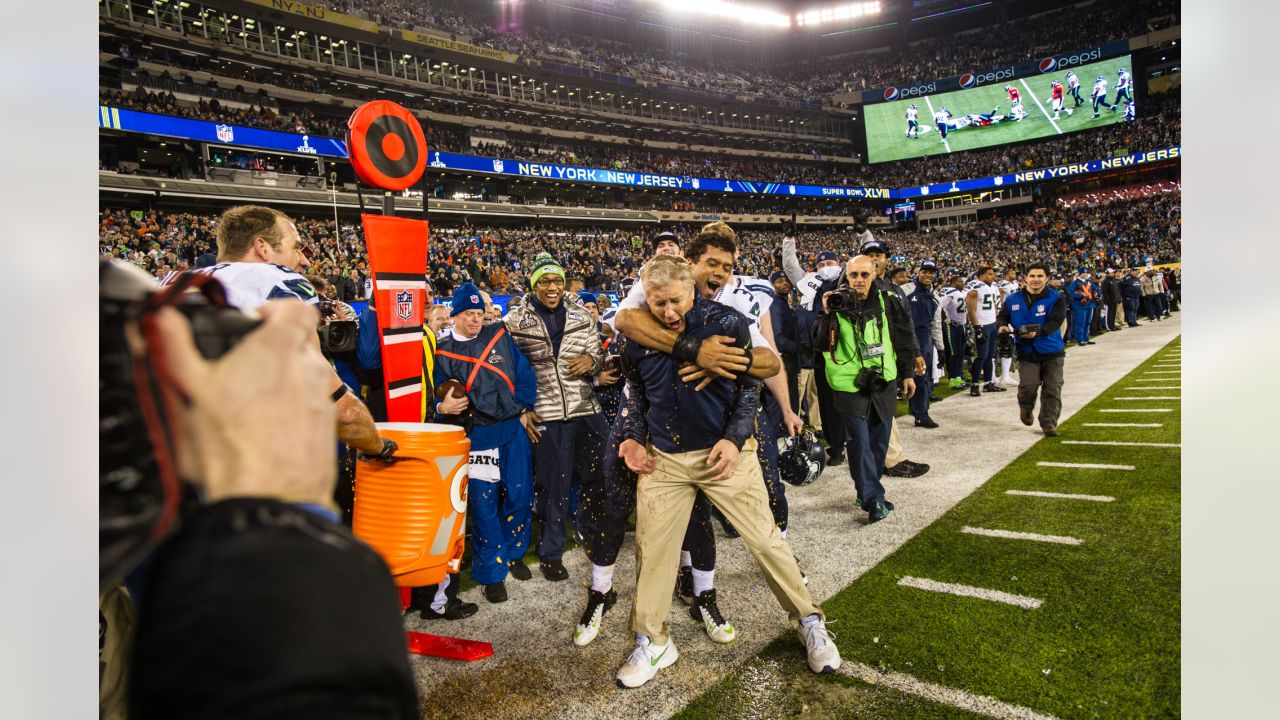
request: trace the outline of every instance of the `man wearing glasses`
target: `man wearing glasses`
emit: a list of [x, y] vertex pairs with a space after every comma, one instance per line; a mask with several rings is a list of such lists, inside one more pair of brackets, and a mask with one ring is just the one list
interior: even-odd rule
[[[569, 578], [562, 559], [566, 537], [566, 516], [574, 470], [584, 479], [599, 474], [608, 429], [591, 380], [603, 370], [604, 356], [595, 321], [576, 294], [567, 294], [564, 268], [546, 252], [536, 258], [530, 278], [533, 293], [505, 316], [505, 327], [536, 372], [538, 392], [534, 412], [527, 430], [534, 447], [535, 512], [541, 521], [537, 549], [542, 573], [547, 580], [558, 581]], [[512, 570], [518, 579], [527, 579], [528, 571]]]

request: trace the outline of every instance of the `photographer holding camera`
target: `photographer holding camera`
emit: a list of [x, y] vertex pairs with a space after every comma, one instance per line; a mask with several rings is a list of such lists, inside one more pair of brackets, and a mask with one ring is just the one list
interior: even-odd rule
[[1038, 422], [1046, 436], [1058, 436], [1057, 424], [1061, 409], [1061, 391], [1064, 379], [1065, 345], [1062, 334], [1062, 326], [1067, 317], [1067, 302], [1065, 294], [1048, 286], [1049, 278], [1046, 264], [1034, 263], [1026, 269], [1026, 287], [1007, 296], [997, 318], [999, 334], [1015, 334], [1015, 349], [1020, 361], [1018, 400], [1023, 425], [1032, 426], [1032, 415], [1039, 392], [1041, 406]]
[[114, 588], [131, 572], [138, 612], [128, 691], [130, 718], [234, 717], [245, 718], [416, 718], [419, 712], [392, 580], [383, 560], [338, 523], [332, 499], [336, 475], [331, 453], [335, 437], [328, 388], [333, 373], [315, 346], [317, 310], [299, 302], [265, 302], [253, 318], [228, 307], [221, 285], [198, 273], [175, 279], [175, 287], [159, 291], [142, 272], [122, 264], [104, 263], [101, 272], [101, 365], [100, 588]]
[[834, 404], [844, 422], [850, 473], [854, 482], [859, 506], [869, 514], [869, 522], [874, 523], [886, 517], [893, 507], [885, 498], [881, 477], [896, 409], [896, 381], [901, 381], [904, 394], [909, 400], [915, 393], [915, 358], [919, 355], [911, 316], [897, 299], [875, 282], [878, 274], [875, 262], [864, 254], [848, 261], [841, 286], [823, 297], [824, 314], [817, 323], [815, 345], [823, 349], [826, 378], [834, 394]]

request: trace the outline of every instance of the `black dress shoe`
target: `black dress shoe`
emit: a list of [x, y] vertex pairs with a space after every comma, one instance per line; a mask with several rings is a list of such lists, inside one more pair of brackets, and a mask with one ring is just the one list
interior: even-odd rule
[[828, 449], [827, 454], [827, 467], [842, 465], [845, 459], [845, 455], [843, 451], [839, 451], [833, 452]]
[[908, 478], [913, 478], [918, 477], [928, 472], [930, 468], [929, 464], [917, 463], [908, 460], [904, 460], [891, 468], [887, 468], [884, 474], [889, 477]]
[[993, 383], [988, 382], [983, 388], [983, 392], [1006, 392], [1007, 388], [1002, 387]]
[[1023, 425], [1030, 427], [1033, 423], [1033, 408], [1020, 408], [1020, 419]]
[[420, 615], [423, 619], [432, 620], [438, 619], [455, 620], [463, 619], [474, 615], [478, 610], [478, 605], [474, 603], [464, 602], [457, 598], [450, 598], [442, 612], [437, 612], [428, 607], [420, 611]]
[[929, 402], [934, 403], [942, 402], [945, 398], [934, 395], [929, 396]]
[[505, 582], [499, 582], [484, 585], [483, 593], [486, 599], [491, 603], [500, 603], [508, 600], [508, 595], [505, 586]]
[[930, 418], [927, 417], [923, 419], [916, 418], [915, 422], [915, 426], [930, 429], [938, 428], [940, 425]]
[[979, 397], [981, 394], [980, 386], [976, 385], [972, 385], [970, 389], [970, 395], [974, 397]]
[[509, 573], [518, 580], [523, 581], [530, 580], [532, 576], [531, 572], [526, 564], [520, 559], [508, 561]]
[[560, 560], [545, 560], [540, 562], [541, 571], [545, 579], [552, 581], [562, 581], [568, 579], [569, 575], [567, 570]]

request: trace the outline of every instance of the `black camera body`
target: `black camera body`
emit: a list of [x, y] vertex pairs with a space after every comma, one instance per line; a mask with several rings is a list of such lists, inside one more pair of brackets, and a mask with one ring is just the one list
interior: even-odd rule
[[859, 391], [866, 391], [874, 393], [882, 391], [888, 387], [890, 383], [883, 377], [883, 369], [879, 367], [865, 366], [859, 372], [855, 379], [855, 385]]
[[851, 311], [857, 307], [861, 301], [854, 290], [851, 287], [843, 286], [831, 292], [827, 299], [827, 309], [834, 312], [846, 312]]
[[321, 297], [318, 304], [322, 316], [325, 320], [317, 329], [322, 352], [328, 357], [355, 351], [358, 343], [358, 325], [356, 321], [346, 320], [331, 320], [327, 319], [342, 317], [335, 302], [329, 298]]

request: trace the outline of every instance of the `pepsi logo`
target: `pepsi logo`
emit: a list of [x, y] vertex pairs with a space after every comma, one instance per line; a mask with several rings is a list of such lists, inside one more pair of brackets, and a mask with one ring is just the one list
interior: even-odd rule
[[973, 74], [967, 73], [962, 75], [959, 82], [961, 87], [965, 89], [973, 87], [975, 83], [975, 78]]
[[899, 96], [899, 90], [895, 87], [886, 87], [883, 96], [885, 101], [891, 101], [896, 100]]
[[1045, 73], [1052, 71], [1057, 67], [1057, 59], [1052, 57], [1048, 57], [1041, 60], [1039, 67], [1040, 72]]

